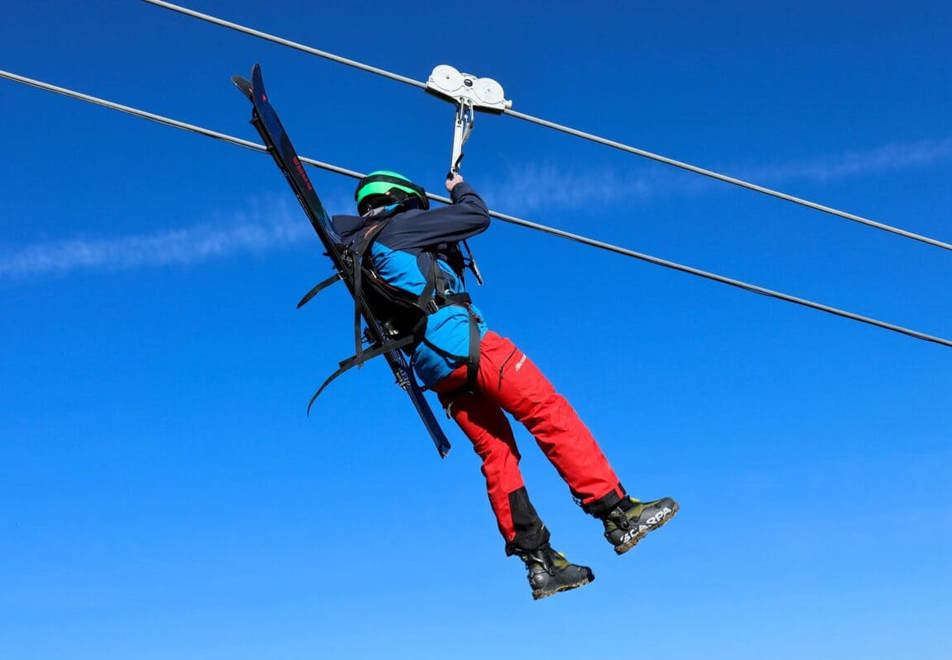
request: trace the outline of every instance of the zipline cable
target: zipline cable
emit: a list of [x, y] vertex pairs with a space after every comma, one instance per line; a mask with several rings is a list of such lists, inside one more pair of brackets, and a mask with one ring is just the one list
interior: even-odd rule
[[[948, 347], [952, 348], [952, 340], [928, 334], [897, 325], [763, 287], [643, 253], [496, 211], [489, 211], [494, 218], [639, 260], [755, 293], [788, 302]], [[195, 133], [261, 152], [268, 152], [264, 145], [161, 115], [9, 72], [0, 69], [0, 77], [16, 82], [135, 116], [168, 126]], [[364, 173], [302, 156], [300, 161], [318, 168], [357, 179], [363, 178]], [[448, 204], [452, 201], [444, 196], [428, 193], [430, 199]]]
[[[635, 147], [561, 124], [507, 108], [504, 114], [547, 128], [710, 178], [815, 210], [933, 246], [952, 251], [952, 244], [933, 238], [779, 191], [741, 179]], [[144, 2], [300, 51], [426, 90], [426, 84], [414, 79], [265, 32], [162, 0], [143, 0]]]
[[[59, 94], [110, 109], [115, 110], [165, 125], [195, 133], [241, 146], [250, 149], [266, 153], [267, 149], [264, 145], [192, 124], [111, 101], [6, 71], [0, 69], [0, 77], [4, 78], [43, 90]], [[359, 178], [364, 176], [353, 171], [320, 161], [302, 158], [301, 160], [319, 168], [345, 175]]]

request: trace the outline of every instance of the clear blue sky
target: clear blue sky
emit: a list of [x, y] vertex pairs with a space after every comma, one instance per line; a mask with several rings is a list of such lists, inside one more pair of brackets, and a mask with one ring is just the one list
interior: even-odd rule
[[[645, 499], [670, 494], [683, 503], [678, 521], [618, 559], [525, 434], [519, 435], [530, 492], [559, 547], [598, 575], [593, 586], [537, 603], [531, 601], [520, 563], [503, 555], [475, 456], [458, 430], [447, 428], [456, 448], [442, 463], [382, 363], [342, 377], [306, 419], [303, 406], [313, 388], [349, 350], [350, 308], [342, 291], [329, 292], [299, 312], [293, 304], [329, 267], [271, 160], [252, 152], [0, 80], [5, 125], [0, 175], [0, 657], [7, 659], [513, 658], [944, 659], [952, 656], [952, 446], [952, 351], [498, 223], [473, 243], [488, 281], [475, 295], [493, 327], [522, 344], [589, 422], [628, 488]], [[195, 0], [201, 9], [421, 79], [439, 62], [499, 79], [521, 109], [949, 240], [952, 203], [952, 10], [947, 3], [338, 3]], [[507, 118], [479, 117], [463, 171], [492, 207], [948, 337], [952, 335], [949, 253], [688, 175]], [[227, 79], [262, 62], [273, 100], [301, 153], [360, 170], [395, 168], [436, 190], [448, 161], [452, 108], [410, 88], [132, 1], [7, 3], [0, 29], [0, 67], [253, 139], [248, 106]], [[353, 182], [316, 171], [312, 178], [333, 211], [347, 211]]]

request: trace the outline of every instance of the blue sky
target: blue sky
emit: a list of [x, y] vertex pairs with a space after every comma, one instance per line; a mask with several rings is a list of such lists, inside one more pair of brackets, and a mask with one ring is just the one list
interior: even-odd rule
[[[328, 292], [299, 312], [293, 304], [329, 268], [279, 173], [259, 154], [0, 80], [6, 127], [0, 173], [0, 384], [0, 658], [404, 658], [615, 657], [759, 659], [949, 657], [952, 571], [952, 354], [949, 350], [498, 223], [473, 243], [488, 283], [474, 294], [491, 325], [527, 350], [587, 420], [629, 489], [643, 498], [672, 495], [683, 503], [677, 522], [618, 559], [522, 430], [519, 436], [528, 488], [559, 549], [595, 569], [594, 585], [543, 602], [532, 603], [519, 561], [504, 558], [469, 442], [448, 426], [455, 450], [441, 462], [381, 363], [335, 382], [308, 419], [303, 409], [310, 392], [349, 350], [349, 305], [342, 290]], [[952, 239], [952, 124], [952, 10], [944, 3], [495, 3], [379, 4], [203, 0], [193, 7], [421, 79], [439, 62], [500, 80], [516, 108], [947, 240]], [[943, 336], [952, 336], [949, 253], [695, 177], [506, 118], [479, 117], [463, 172], [494, 208]], [[452, 108], [413, 89], [139, 3], [38, 1], [5, 7], [0, 67], [254, 140], [247, 105], [227, 79], [262, 63], [273, 100], [301, 153], [358, 170], [394, 168], [437, 190], [449, 156]], [[316, 170], [311, 177], [332, 210], [348, 211], [353, 182]]]

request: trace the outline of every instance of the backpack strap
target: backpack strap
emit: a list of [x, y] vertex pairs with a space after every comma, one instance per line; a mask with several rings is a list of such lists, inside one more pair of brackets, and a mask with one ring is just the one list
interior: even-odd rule
[[472, 392], [476, 388], [480, 357], [480, 340], [479, 325], [480, 319], [473, 309], [470, 295], [466, 293], [446, 295], [439, 287], [441, 270], [438, 265], [438, 257], [432, 253], [428, 253], [430, 257], [430, 265], [428, 269], [420, 268], [424, 272], [428, 272], [426, 286], [418, 301], [422, 308], [429, 314], [434, 313], [440, 309], [450, 306], [460, 306], [466, 310], [469, 318], [469, 334], [468, 351], [466, 356], [461, 356], [450, 353], [432, 343], [423, 336], [421, 340], [426, 346], [446, 359], [457, 361], [463, 359], [467, 372], [466, 384], [459, 390]]
[[[467, 369], [467, 381], [460, 391], [473, 391], [476, 387], [479, 364], [479, 349], [480, 341], [479, 324], [481, 320], [472, 308], [471, 299], [468, 293], [448, 294], [443, 278], [444, 274], [438, 264], [439, 259], [434, 252], [424, 252], [419, 255], [417, 263], [426, 280], [423, 290], [414, 300], [411, 293], [408, 301], [422, 312], [424, 321], [407, 336], [364, 349], [362, 337], [362, 307], [364, 303], [364, 259], [376, 239], [392, 218], [391, 213], [375, 221], [363, 230], [357, 239], [344, 249], [345, 256], [350, 262], [355, 303], [354, 320], [355, 354], [339, 363], [339, 368], [326, 379], [311, 398], [308, 404], [308, 412], [322, 392], [343, 373], [376, 357], [397, 350], [406, 349], [422, 342], [447, 360], [465, 362]], [[469, 338], [467, 355], [461, 356], [450, 353], [428, 341], [425, 336], [426, 317], [447, 306], [459, 306], [465, 308], [469, 317]], [[323, 281], [311, 289], [302, 299], [298, 306], [302, 306], [322, 290], [344, 276], [338, 274]], [[375, 280], [373, 285], [385, 290], [394, 289], [388, 295], [396, 296], [400, 290]], [[424, 263], [428, 256], [429, 264]]]
[[365, 229], [359, 238], [348, 251], [352, 262], [355, 307], [354, 312], [355, 351], [355, 357], [359, 357], [362, 352], [361, 327], [362, 318], [361, 311], [363, 300], [362, 280], [363, 276], [363, 257], [379, 234], [387, 225], [393, 216], [389, 215]]
[[395, 341], [387, 342], [368, 350], [362, 350], [353, 356], [344, 360], [339, 363], [339, 368], [329, 376], [325, 380], [308, 402], [307, 409], [308, 414], [315, 401], [326, 388], [332, 382], [341, 375], [352, 368], [361, 366], [365, 362], [378, 356], [406, 347], [414, 341], [414, 337], [410, 336]]
[[318, 293], [342, 279], [341, 273], [335, 273], [335, 274], [322, 281], [316, 285], [304, 295], [298, 303], [296, 308], [300, 308], [314, 298]]
[[[349, 259], [352, 272], [355, 305], [354, 312], [355, 355], [339, 362], [339, 368], [328, 376], [309, 401], [307, 408], [308, 413], [318, 397], [331, 383], [348, 370], [361, 366], [366, 362], [381, 355], [405, 348], [417, 342], [416, 333], [396, 340], [388, 341], [365, 350], [362, 339], [362, 307], [364, 303], [363, 286], [363, 258], [376, 238], [388, 223], [391, 217], [385, 217], [366, 228], [356, 241], [344, 249], [345, 257]], [[316, 285], [302, 300], [303, 305], [319, 291], [333, 283], [336, 279], [330, 278]]]

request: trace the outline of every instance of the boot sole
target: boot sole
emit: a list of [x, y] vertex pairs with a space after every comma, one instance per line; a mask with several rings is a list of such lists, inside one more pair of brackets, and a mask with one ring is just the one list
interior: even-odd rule
[[630, 539], [626, 543], [614, 546], [615, 554], [621, 555], [632, 549], [649, 533], [662, 527], [675, 517], [679, 510], [679, 505], [676, 501], [670, 514], [656, 524], [639, 531]]
[[575, 589], [586, 585], [594, 581], [594, 574], [589, 571], [588, 577], [573, 583], [561, 585], [552, 590], [542, 591], [533, 591], [532, 596], [533, 600], [540, 600], [564, 591]]

